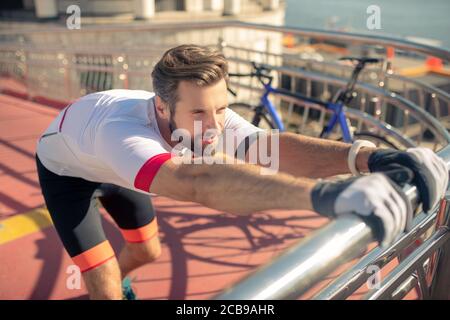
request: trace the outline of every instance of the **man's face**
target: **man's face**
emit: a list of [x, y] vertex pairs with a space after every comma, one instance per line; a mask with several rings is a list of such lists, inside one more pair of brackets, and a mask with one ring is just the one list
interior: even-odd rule
[[[200, 87], [193, 83], [185, 81], [180, 82], [178, 88], [178, 95], [179, 99], [176, 105], [174, 114], [172, 114], [170, 120], [172, 129], [184, 129], [188, 131], [192, 138], [191, 145], [197, 143], [202, 146], [202, 150], [209, 145], [211, 147], [217, 144], [219, 136], [223, 133], [225, 118], [225, 111], [228, 105], [226, 80], [222, 79], [214, 85]], [[194, 131], [194, 123], [198, 121], [196, 129]]]

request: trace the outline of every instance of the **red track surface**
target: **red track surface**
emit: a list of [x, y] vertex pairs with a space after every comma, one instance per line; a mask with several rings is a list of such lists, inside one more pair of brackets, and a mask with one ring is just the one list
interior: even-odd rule
[[[153, 197], [153, 203], [157, 211], [163, 250], [162, 255], [157, 261], [134, 271], [131, 276], [140, 299], [202, 299], [210, 297], [270, 260], [282, 250], [324, 224], [327, 220], [307, 211], [274, 211], [257, 213], [249, 217], [238, 217], [203, 207], [196, 204], [178, 202], [162, 197]], [[34, 156], [36, 139], [60, 110], [0, 93], [0, 226], [2, 220], [44, 206], [35, 169]], [[66, 288], [67, 268], [72, 263], [60, 242], [54, 228], [50, 226], [15, 240], [0, 245], [0, 299], [87, 299], [85, 288], [70, 290]], [[103, 212], [105, 231], [117, 254], [124, 244], [116, 227], [107, 214]], [[353, 298], [358, 298], [366, 289], [362, 288]], [[390, 263], [390, 268], [396, 263]]]

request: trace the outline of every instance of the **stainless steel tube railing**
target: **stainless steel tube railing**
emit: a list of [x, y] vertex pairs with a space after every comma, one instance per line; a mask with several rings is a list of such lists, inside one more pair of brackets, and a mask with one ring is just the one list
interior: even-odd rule
[[[368, 44], [380, 46], [387, 46], [407, 51], [418, 52], [427, 55], [431, 55], [445, 60], [450, 62], [450, 53], [448, 49], [418, 43], [401, 38], [362, 34], [333, 31], [272, 25], [251, 23], [233, 20], [222, 20], [220, 21], [194, 22], [183, 24], [183, 29], [188, 30], [221, 28], [232, 27], [284, 33], [288, 33], [304, 37], [325, 40], [341, 41], [356, 44]], [[78, 30], [70, 30], [70, 32], [82, 33], [97, 32], [121, 32], [154, 31], [165, 30], [163, 31], [180, 30], [179, 23], [159, 23], [157, 24], [123, 24], [92, 26], [85, 26]], [[23, 28], [15, 30], [0, 30], [0, 36], [4, 35], [7, 40], [11, 39], [11, 35], [23, 34], [52, 33], [63, 33], [69, 31], [63, 26], [58, 27], [52, 26], [44, 29], [38, 28]]]

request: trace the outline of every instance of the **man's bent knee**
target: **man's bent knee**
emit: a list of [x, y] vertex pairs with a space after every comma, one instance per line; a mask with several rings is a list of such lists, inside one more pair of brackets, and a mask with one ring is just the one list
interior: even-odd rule
[[161, 247], [160, 242], [158, 236], [157, 236], [145, 241], [137, 243], [126, 243], [126, 247], [129, 251], [132, 257], [136, 260], [142, 262], [151, 262], [157, 259], [161, 254]]

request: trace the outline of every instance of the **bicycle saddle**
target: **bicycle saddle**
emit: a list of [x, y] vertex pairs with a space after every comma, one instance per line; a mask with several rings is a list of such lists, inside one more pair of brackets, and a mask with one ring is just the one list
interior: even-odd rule
[[372, 63], [377, 63], [382, 61], [382, 59], [366, 57], [353, 57], [347, 56], [339, 59], [341, 61], [356, 61], [359, 63], [365, 64]]

